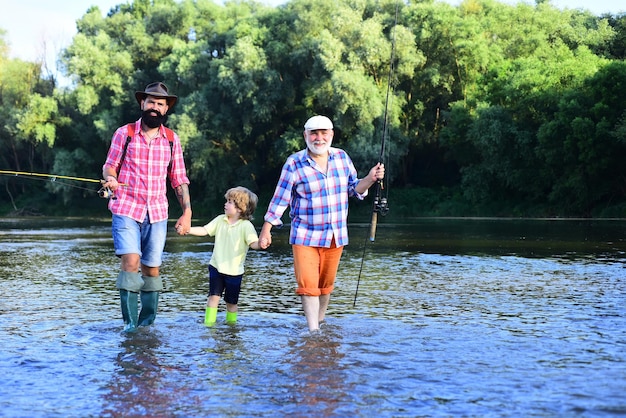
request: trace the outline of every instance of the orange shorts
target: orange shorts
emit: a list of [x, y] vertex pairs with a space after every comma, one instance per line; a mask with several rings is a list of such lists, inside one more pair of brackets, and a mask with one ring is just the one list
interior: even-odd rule
[[297, 285], [296, 294], [300, 295], [315, 296], [330, 294], [334, 288], [334, 284], [343, 247], [336, 247], [334, 239], [330, 248], [305, 246], [301, 245], [292, 245], [294, 261], [294, 268]]

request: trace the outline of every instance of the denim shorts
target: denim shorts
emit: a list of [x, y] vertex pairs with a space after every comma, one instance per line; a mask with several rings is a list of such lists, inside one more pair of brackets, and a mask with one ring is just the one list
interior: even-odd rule
[[113, 215], [112, 222], [112, 234], [115, 250], [115, 255], [120, 256], [127, 254], [139, 254], [141, 258], [141, 264], [148, 267], [160, 267], [167, 234], [167, 220], [151, 224], [147, 215], [143, 222], [138, 222], [126, 216]]

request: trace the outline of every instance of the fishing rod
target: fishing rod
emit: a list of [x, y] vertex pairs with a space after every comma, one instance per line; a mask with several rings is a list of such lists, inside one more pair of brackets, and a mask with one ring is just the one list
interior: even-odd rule
[[101, 183], [102, 180], [68, 176], [51, 174], [36, 173], [30, 172], [11, 171], [5, 170], [0, 170], [0, 174], [9, 175], [19, 176], [23, 176], [44, 177], [52, 181], [55, 181], [55, 179], [61, 179], [78, 181], [98, 183]]
[[[396, 29], [398, 18], [399, 2], [396, 2], [394, 25], [392, 35], [391, 53], [388, 77], [382, 132], [381, 147], [378, 162], [384, 163], [386, 138], [388, 135], [388, 112], [390, 100], [392, 79], [394, 70], [395, 48]], [[372, 213], [369, 232], [369, 241], [374, 243], [376, 232], [379, 213], [382, 217], [388, 214], [389, 209], [387, 196], [383, 196], [382, 193], [384, 187], [382, 178], [376, 182], [376, 190], [373, 201]], [[367, 244], [367, 239], [363, 247], [363, 252], [359, 274], [353, 303], [353, 307], [356, 306], [358, 291], [365, 258], [365, 252]]]
[[[84, 187], [76, 186], [72, 184], [63, 182], [57, 182], [57, 179], [74, 181], [96, 183], [103, 184], [107, 181], [104, 180], [70, 176], [51, 174], [28, 172], [4, 170], [0, 170], [0, 175], [19, 177], [31, 177], [37, 180], [41, 180], [55, 182], [66, 186], [89, 191], [94, 191]], [[111, 189], [109, 188], [101, 187], [97, 192], [100, 198], [107, 198], [116, 199]], [[120, 183], [120, 186], [127, 186], [124, 184]]]
[[[378, 214], [385, 216], [389, 210], [387, 197], [382, 195], [382, 190], [384, 189], [383, 180], [381, 179], [376, 182], [376, 190], [373, 201], [372, 215], [370, 225], [370, 229], [369, 238], [371, 242], [375, 241], [376, 230], [377, 226]], [[387, 87], [386, 99], [383, 123], [381, 146], [378, 162], [380, 163], [384, 163], [385, 148], [386, 138], [388, 134], [388, 108], [389, 102], [391, 81], [393, 68], [393, 57], [394, 46], [392, 46], [392, 53], [389, 76], [389, 79]]]

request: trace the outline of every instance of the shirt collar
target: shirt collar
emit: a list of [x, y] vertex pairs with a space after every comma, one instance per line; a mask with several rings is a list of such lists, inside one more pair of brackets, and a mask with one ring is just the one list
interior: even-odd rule
[[240, 217], [235, 223], [231, 224], [228, 222], [228, 218], [226, 214], [223, 214], [222, 217], [222, 221], [227, 223], [228, 225], [233, 226], [237, 224], [243, 220]]
[[[299, 160], [304, 161], [314, 161], [310, 157], [308, 152], [308, 148], [305, 149], [300, 151], [301, 156], [300, 154]], [[330, 146], [329, 151], [329, 160], [335, 159], [334, 158], [337, 153], [337, 149]]]

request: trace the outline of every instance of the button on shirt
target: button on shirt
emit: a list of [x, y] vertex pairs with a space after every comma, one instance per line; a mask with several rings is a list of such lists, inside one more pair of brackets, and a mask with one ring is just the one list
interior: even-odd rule
[[178, 137], [175, 133], [172, 149], [162, 125], [156, 137], [150, 141], [141, 134], [141, 119], [135, 122], [135, 134], [128, 146], [124, 161], [120, 162], [128, 133], [127, 125], [118, 128], [114, 134], [104, 167], [109, 167], [119, 172], [118, 182], [125, 184], [115, 191], [115, 199], [109, 200], [109, 208], [113, 214], [129, 217], [138, 222], [143, 222], [148, 214], [151, 223], [163, 221], [168, 219], [168, 206], [167, 191], [168, 165], [172, 162], [169, 178], [173, 188], [189, 183], [186, 171], [181, 145]]
[[359, 181], [356, 170], [348, 154], [343, 150], [330, 147], [326, 174], [322, 172], [319, 166], [310, 158], [306, 149], [290, 156], [283, 166], [278, 183], [264, 219], [275, 226], [282, 226], [281, 216], [289, 206], [291, 222], [290, 244], [330, 248], [333, 236], [338, 247], [348, 244], [347, 216], [348, 212], [348, 198], [354, 196], [362, 200], [368, 193], [358, 194], [355, 189]]

